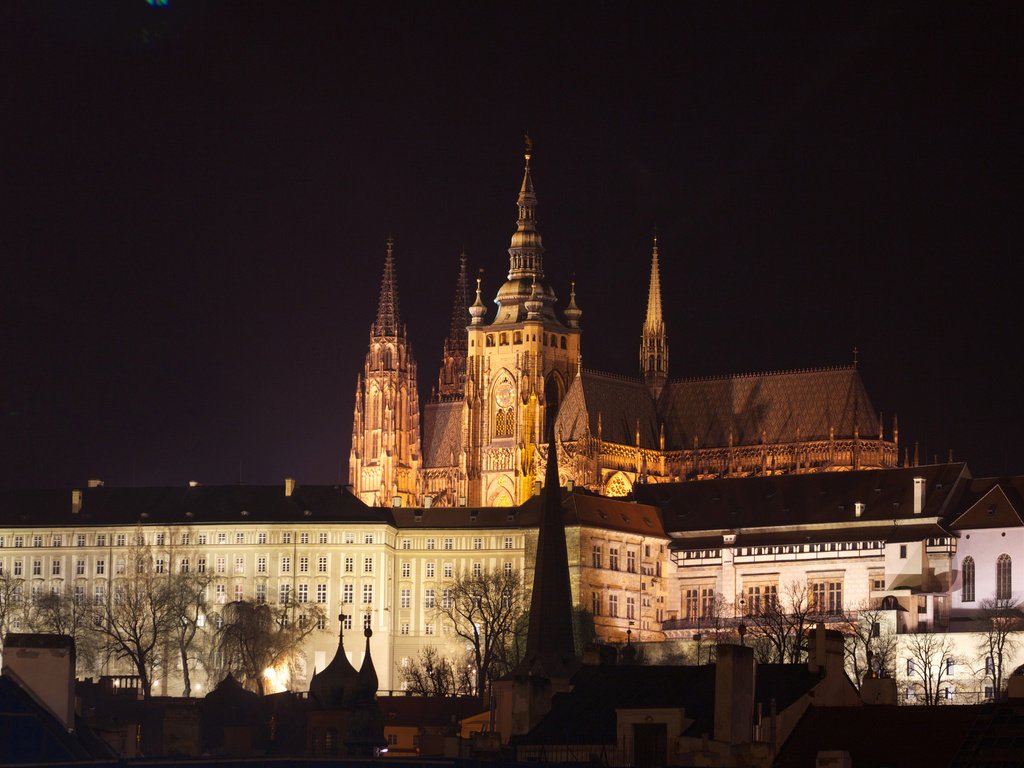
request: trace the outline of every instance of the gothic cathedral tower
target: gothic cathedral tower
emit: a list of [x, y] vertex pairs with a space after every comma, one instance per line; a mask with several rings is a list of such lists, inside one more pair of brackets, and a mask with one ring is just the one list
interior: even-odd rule
[[470, 505], [502, 506], [520, 504], [534, 493], [534, 484], [544, 473], [538, 449], [544, 446], [559, 405], [579, 368], [580, 348], [579, 318], [582, 313], [576, 306], [573, 291], [562, 322], [555, 314], [556, 295], [544, 278], [542, 241], [536, 226], [537, 199], [530, 172], [531, 145], [527, 139], [524, 175], [517, 201], [518, 222], [509, 247], [510, 265], [507, 279], [496, 294], [497, 314], [489, 324], [484, 321], [487, 311], [481, 299], [478, 279], [475, 303], [470, 308], [465, 396], [463, 408], [463, 452]]
[[668, 359], [668, 350], [665, 326], [662, 315], [662, 311], [657, 236], [654, 236], [648, 300], [645, 319], [642, 331], [640, 358], [642, 378], [656, 401], [667, 381]]
[[419, 487], [420, 453], [420, 415], [416, 382], [416, 365], [404, 326], [400, 322], [398, 294], [394, 263], [393, 240], [388, 237], [376, 322], [371, 325], [369, 345], [363, 373], [357, 380], [349, 474], [354, 493], [365, 503], [372, 506], [391, 505], [397, 497], [403, 506], [417, 506], [421, 503]]

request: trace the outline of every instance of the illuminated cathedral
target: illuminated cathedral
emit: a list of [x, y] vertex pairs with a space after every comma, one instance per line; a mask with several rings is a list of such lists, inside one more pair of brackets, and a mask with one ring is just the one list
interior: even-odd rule
[[573, 284], [564, 307], [545, 278], [543, 241], [537, 227], [537, 199], [530, 167], [532, 152], [528, 141], [524, 173], [517, 200], [518, 220], [510, 242], [508, 276], [493, 300], [498, 310], [492, 314], [483, 300], [479, 278], [472, 303], [464, 253], [461, 257], [449, 334], [444, 343], [439, 377], [424, 408], [421, 441], [416, 366], [399, 312], [393, 244], [388, 242], [376, 321], [371, 325], [369, 349], [357, 386], [349, 469], [352, 488], [366, 504], [417, 506], [515, 506], [534, 495], [541, 483], [551, 429], [556, 439], [560, 481], [611, 496], [627, 496], [637, 484], [733, 477], [895, 467], [898, 463], [898, 428], [895, 419], [887, 439], [881, 417], [872, 407], [856, 366], [678, 380], [669, 378], [669, 348], [662, 311], [658, 242], [653, 242], [646, 313], [641, 326], [638, 377], [628, 377], [581, 368], [581, 315]]

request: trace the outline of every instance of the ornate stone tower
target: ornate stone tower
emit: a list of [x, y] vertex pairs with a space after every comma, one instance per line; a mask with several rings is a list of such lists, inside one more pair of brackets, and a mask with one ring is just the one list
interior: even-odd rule
[[478, 282], [475, 302], [470, 308], [471, 321], [468, 331], [468, 353], [463, 420], [463, 455], [470, 505], [511, 505], [521, 503], [532, 495], [547, 431], [553, 428], [554, 415], [578, 369], [580, 352], [579, 310], [574, 299], [566, 309], [564, 322], [555, 314], [556, 295], [545, 279], [543, 264], [544, 247], [536, 225], [537, 200], [530, 170], [532, 146], [527, 138], [524, 174], [517, 201], [518, 222], [509, 247], [510, 269], [495, 299], [497, 314], [488, 324]]
[[668, 346], [662, 312], [657, 236], [654, 235], [649, 290], [646, 315], [642, 331], [640, 357], [641, 371], [644, 382], [650, 390], [654, 399], [658, 398], [667, 380], [668, 362]]
[[369, 345], [363, 373], [357, 380], [351, 453], [349, 463], [350, 483], [361, 500], [370, 505], [391, 505], [397, 496], [404, 505], [420, 505], [419, 474], [421, 464], [420, 443], [420, 415], [416, 382], [416, 365], [404, 326], [400, 324], [399, 305], [392, 240], [388, 237], [376, 322], [371, 325]]

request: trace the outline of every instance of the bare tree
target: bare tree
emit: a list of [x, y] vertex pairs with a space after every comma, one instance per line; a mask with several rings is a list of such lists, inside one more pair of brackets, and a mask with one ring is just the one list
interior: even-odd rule
[[428, 646], [421, 650], [419, 656], [402, 669], [402, 677], [406, 690], [415, 694], [427, 696], [460, 696], [473, 694], [473, 682], [470, 674], [472, 659], [455, 660], [442, 656], [434, 646]]
[[893, 627], [887, 620], [887, 612], [872, 608], [860, 608], [854, 617], [847, 618], [840, 628], [844, 635], [847, 667], [856, 686], [860, 688], [865, 677], [870, 673], [875, 677], [894, 678], [898, 646], [898, 637]]
[[216, 672], [219, 676], [229, 673], [238, 676], [249, 689], [264, 695], [264, 672], [268, 669], [293, 668], [300, 654], [303, 641], [322, 626], [325, 618], [323, 609], [318, 604], [303, 604], [300, 611], [298, 604], [289, 602], [274, 605], [245, 601], [236, 601], [225, 605], [214, 641], [220, 664]]
[[176, 648], [182, 669], [183, 687], [183, 697], [189, 697], [191, 693], [190, 663], [193, 659], [192, 648], [199, 634], [209, 607], [207, 596], [207, 590], [212, 579], [208, 574], [188, 571], [181, 571], [179, 566], [179, 572], [172, 575], [166, 585], [169, 616], [167, 630]]
[[985, 670], [984, 677], [992, 681], [993, 692], [996, 697], [1000, 697], [1006, 676], [1004, 666], [1007, 657], [1012, 655], [1018, 644], [1017, 631], [1022, 627], [1022, 615], [1018, 601], [1011, 598], [990, 598], [982, 601], [980, 615], [984, 623], [979, 649], [984, 657]]
[[100, 649], [100, 641], [94, 626], [92, 608], [84, 594], [79, 594], [70, 589], [63, 592], [52, 592], [42, 595], [35, 600], [28, 622], [32, 632], [66, 635], [74, 638], [76, 650], [76, 672], [80, 675], [90, 675], [97, 668]]
[[144, 697], [148, 699], [152, 695], [153, 671], [160, 661], [159, 647], [167, 635], [172, 620], [166, 576], [158, 572], [163, 566], [156, 562], [147, 547], [138, 544], [127, 553], [125, 571], [113, 579], [111, 593], [92, 607], [95, 632], [102, 638], [104, 652], [108, 659], [115, 659], [129, 663], [134, 669], [139, 678]]
[[908, 656], [905, 680], [909, 688], [913, 690], [916, 700], [920, 703], [931, 706], [941, 703], [944, 699], [945, 690], [951, 686], [949, 680], [955, 661], [953, 645], [946, 633], [918, 633], [906, 636], [906, 648]]
[[2, 650], [3, 641], [7, 634], [17, 624], [16, 620], [20, 619], [24, 610], [22, 593], [23, 587], [23, 579], [12, 575], [10, 571], [4, 569], [0, 574], [0, 650]]
[[757, 605], [748, 605], [745, 619], [750, 643], [754, 649], [755, 656], [761, 663], [800, 663], [805, 649], [804, 637], [812, 622], [813, 607], [807, 584], [794, 581], [785, 586], [777, 596], [771, 595], [762, 597]]
[[716, 662], [718, 644], [732, 638], [734, 634], [734, 630], [727, 622], [732, 606], [726, 600], [724, 595], [719, 592], [715, 592], [713, 597], [700, 605], [696, 630], [694, 634], [694, 648], [696, 664], [711, 664]]
[[462, 573], [443, 589], [440, 601], [436, 602], [435, 613], [456, 635], [466, 640], [473, 658], [480, 696], [488, 690], [491, 681], [511, 670], [517, 661], [522, 648], [520, 641], [523, 630], [524, 602], [523, 580], [519, 571], [505, 569], [482, 571], [476, 574]]

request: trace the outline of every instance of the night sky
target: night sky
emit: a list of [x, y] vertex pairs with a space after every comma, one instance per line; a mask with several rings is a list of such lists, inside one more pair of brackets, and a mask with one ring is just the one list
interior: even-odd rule
[[436, 376], [463, 247], [490, 303], [507, 270], [525, 131], [535, 139], [533, 168], [547, 273], [564, 305], [573, 274], [582, 311], [584, 366], [635, 375], [654, 227], [658, 229], [673, 378], [848, 364], [859, 347], [860, 368], [876, 409], [899, 416], [902, 446], [919, 441], [922, 460], [966, 459], [976, 475], [1024, 472], [1020, 295], [1023, 79], [1021, 4], [725, 4], [481, 3], [448, 4], [193, 2], [11, 2], [0, 6], [0, 485], [79, 486], [92, 476], [109, 484], [254, 483], [346, 481], [355, 387], [375, 310], [386, 237], [395, 236], [401, 309], [417, 358], [423, 400]]

